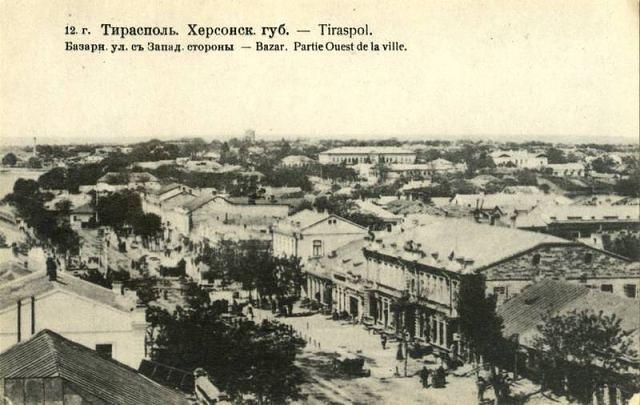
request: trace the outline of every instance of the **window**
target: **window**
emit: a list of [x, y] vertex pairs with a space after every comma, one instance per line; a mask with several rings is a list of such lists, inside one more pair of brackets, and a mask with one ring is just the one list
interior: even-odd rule
[[602, 292], [614, 293], [613, 292], [613, 285], [609, 284], [602, 284], [600, 288]]
[[592, 262], [593, 260], [593, 255], [591, 253], [587, 253], [584, 258], [584, 262], [588, 264]]
[[538, 265], [540, 262], [541, 258], [540, 254], [536, 254], [533, 256], [532, 263], [534, 265]]
[[323, 245], [321, 240], [314, 240], [313, 243], [313, 248], [312, 253], [313, 257], [318, 257], [323, 255]]
[[636, 285], [634, 284], [625, 284], [624, 287], [624, 293], [626, 297], [632, 298], [636, 298], [637, 296]]
[[110, 344], [96, 344], [95, 349], [98, 354], [102, 357], [104, 358], [111, 359], [112, 357], [112, 345]]
[[496, 286], [498, 287], [494, 287], [493, 292], [496, 295], [501, 295], [505, 294], [505, 287], [503, 286]]

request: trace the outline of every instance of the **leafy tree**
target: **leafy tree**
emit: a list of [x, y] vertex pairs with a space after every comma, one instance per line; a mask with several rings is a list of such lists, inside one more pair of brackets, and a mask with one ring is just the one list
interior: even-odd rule
[[626, 257], [634, 261], [640, 261], [640, 239], [638, 236], [631, 234], [621, 234], [612, 239], [609, 235], [603, 235], [603, 244], [605, 249], [607, 250]]
[[16, 165], [18, 160], [15, 154], [11, 152], [9, 152], [4, 156], [2, 160], [2, 164], [6, 166], [10, 166], [12, 167]]
[[357, 179], [357, 175], [356, 171], [352, 168], [345, 165], [324, 165], [317, 169], [320, 170], [320, 176], [324, 179], [330, 179], [336, 181], [352, 181]]
[[67, 188], [67, 169], [58, 167], [52, 169], [41, 175], [38, 179], [38, 183], [40, 187], [45, 190], [62, 190]]
[[230, 164], [233, 160], [234, 158], [231, 151], [228, 143], [224, 142], [221, 147], [220, 152], [220, 163], [225, 164]]
[[633, 159], [630, 163], [628, 167], [629, 172], [628, 177], [618, 180], [615, 186], [615, 190], [618, 194], [626, 196], [636, 197], [640, 197], [640, 161], [637, 159]]
[[106, 226], [110, 226], [118, 232], [121, 232], [125, 226], [134, 226], [134, 224], [139, 224], [140, 218], [143, 214], [140, 196], [136, 193], [130, 190], [123, 190], [99, 198], [97, 205], [97, 211], [100, 224]]
[[156, 287], [158, 283], [157, 278], [151, 276], [147, 273], [143, 273], [142, 278], [131, 279], [127, 281], [125, 285], [129, 288], [135, 290], [137, 295], [140, 302], [146, 305], [155, 300], [159, 297], [158, 291]]
[[45, 209], [44, 204], [51, 197], [40, 191], [37, 182], [33, 180], [18, 179], [14, 184], [13, 192], [5, 196], [5, 200], [15, 207], [19, 215], [34, 231], [37, 236], [43, 240], [52, 243], [60, 252], [77, 251], [79, 244], [79, 240], [77, 234], [68, 226], [68, 216], [59, 216], [55, 213]]
[[276, 187], [299, 187], [304, 191], [309, 191], [313, 188], [309, 179], [306, 170], [298, 168], [291, 168], [279, 167], [265, 173], [265, 177], [262, 182], [264, 185], [268, 185]]
[[54, 206], [57, 211], [62, 215], [67, 217], [70, 213], [72, 209], [72, 202], [66, 199], [62, 199], [64, 200], [57, 201]]
[[112, 287], [111, 281], [107, 276], [102, 274], [102, 273], [95, 269], [89, 269], [85, 274], [81, 274], [80, 277], [82, 279], [109, 289], [113, 288]]
[[254, 395], [258, 403], [284, 403], [292, 399], [300, 399], [299, 385], [303, 382], [303, 376], [294, 363], [296, 355], [304, 345], [304, 341], [294, 335], [288, 327], [268, 321], [258, 324], [248, 321], [237, 324], [229, 324], [222, 321], [221, 315], [227, 306], [209, 302], [208, 294], [194, 284], [187, 285], [185, 300], [189, 303], [186, 307], [179, 307], [172, 315], [165, 311], [153, 308], [148, 315], [153, 328], [158, 331], [155, 344], [162, 349], [154, 351], [153, 359], [162, 363], [190, 371], [202, 366], [212, 378], [216, 385], [238, 399], [243, 395]]
[[537, 176], [535, 172], [528, 170], [523, 170], [519, 172], [518, 172], [516, 176], [519, 185], [524, 186], [537, 186], [538, 182], [537, 181]]
[[546, 150], [545, 154], [547, 157], [549, 165], [550, 164], [560, 164], [567, 163], [568, 160], [563, 151], [554, 147], [551, 147]]
[[150, 238], [154, 238], [161, 234], [162, 230], [162, 226], [161, 219], [158, 215], [151, 213], [143, 213], [140, 215], [135, 217], [132, 224], [134, 233], [137, 235], [142, 237], [145, 245], [147, 245]]
[[613, 173], [616, 165], [615, 161], [608, 156], [604, 155], [606, 156], [599, 157], [591, 161], [591, 169], [599, 173]]
[[459, 287], [457, 307], [461, 332], [464, 338], [468, 342], [476, 362], [483, 360], [489, 365], [495, 393], [498, 403], [502, 403], [507, 398], [503, 398], [503, 391], [501, 386], [498, 382], [503, 383], [498, 377], [497, 367], [503, 360], [508, 345], [502, 335], [503, 322], [496, 312], [496, 295], [486, 295], [486, 284], [483, 274], [470, 274], [462, 276]]
[[38, 169], [42, 168], [42, 164], [41, 160], [35, 157], [32, 157], [28, 159], [27, 163], [27, 167], [30, 168], [34, 169]]
[[625, 359], [632, 358], [637, 354], [633, 348], [632, 331], [622, 330], [621, 320], [614, 315], [605, 315], [601, 310], [597, 313], [590, 309], [579, 311], [575, 310], [568, 313], [549, 317], [538, 327], [539, 336], [534, 340], [534, 346], [542, 356], [543, 367], [547, 380], [551, 379], [555, 382], [566, 380], [568, 393], [583, 404], [591, 403], [594, 392], [597, 393], [605, 385], [616, 385], [624, 382], [629, 376], [621, 375], [620, 370], [626, 369]]
[[186, 268], [186, 263], [183, 257], [178, 263], [176, 267], [170, 267], [160, 266], [159, 272], [161, 276], [166, 277], [184, 277], [186, 274], [185, 270]]

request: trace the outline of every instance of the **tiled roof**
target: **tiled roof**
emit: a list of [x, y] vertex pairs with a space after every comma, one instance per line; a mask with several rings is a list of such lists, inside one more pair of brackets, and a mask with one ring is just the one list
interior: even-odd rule
[[44, 271], [39, 271], [16, 279], [0, 286], [0, 310], [15, 304], [17, 300], [40, 295], [55, 289], [65, 290], [89, 299], [95, 301], [108, 305], [122, 311], [129, 312], [137, 306], [135, 300], [129, 299], [125, 296], [119, 295], [115, 293], [111, 290], [90, 282], [81, 279], [66, 273], [58, 272], [56, 281], [51, 281]]
[[640, 354], [640, 307], [637, 300], [630, 298], [624, 298], [608, 293], [590, 290], [584, 286], [548, 279], [544, 279], [527, 287], [520, 293], [497, 308], [498, 315], [502, 317], [504, 326], [503, 335], [509, 337], [515, 334], [519, 335], [521, 344], [531, 345], [538, 333], [537, 326], [548, 316], [553, 316], [567, 313], [574, 310], [592, 309], [596, 312], [601, 311], [606, 315], [615, 314], [621, 321], [621, 329], [634, 331], [631, 337], [635, 344], [635, 350]]
[[[406, 227], [415, 226], [397, 235], [385, 238], [379, 243], [372, 243], [368, 250], [375, 251], [391, 256], [397, 257], [435, 267], [459, 272], [463, 270], [468, 271], [482, 268], [544, 244], [557, 244], [576, 245], [572, 242], [551, 235], [477, 223], [467, 219], [460, 219], [436, 217], [427, 215], [416, 215], [405, 221]], [[411, 241], [412, 251], [408, 251], [404, 247]]]
[[41, 331], [28, 340], [17, 344], [0, 354], [0, 377], [17, 379], [59, 377], [77, 386], [81, 391], [101, 399], [107, 404], [118, 405], [128, 405], [132, 404], [147, 405], [189, 404], [185, 396], [150, 380], [127, 366], [116, 361], [103, 358], [93, 350], [65, 338], [47, 329]]

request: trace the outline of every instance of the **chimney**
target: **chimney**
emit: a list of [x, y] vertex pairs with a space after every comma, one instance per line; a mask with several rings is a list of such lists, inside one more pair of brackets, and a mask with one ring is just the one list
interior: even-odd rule
[[122, 282], [120, 281], [113, 281], [112, 284], [112, 291], [117, 294], [120, 295], [124, 295], [124, 287]]

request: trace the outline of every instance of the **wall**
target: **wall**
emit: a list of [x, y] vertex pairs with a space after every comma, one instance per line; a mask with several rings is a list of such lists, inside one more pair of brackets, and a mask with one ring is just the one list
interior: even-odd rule
[[[483, 271], [486, 277], [490, 292], [494, 292], [492, 287], [501, 286], [509, 287], [509, 295], [514, 294], [538, 278], [546, 277], [593, 285], [599, 288], [601, 284], [614, 284], [613, 294], [624, 296], [623, 284], [636, 284], [640, 290], [640, 270], [630, 270], [628, 262], [599, 250], [580, 245], [560, 246], [546, 246], [539, 247], [520, 256], [515, 257], [493, 266]], [[534, 265], [534, 259], [535, 255], [539, 255], [539, 263]]]
[[[61, 290], [55, 290], [35, 298], [35, 333], [43, 329], [49, 329], [58, 333], [69, 339], [94, 349], [96, 344], [112, 344], [112, 357], [119, 361], [137, 369], [140, 362], [144, 357], [144, 335], [146, 325], [144, 321], [144, 310], [137, 310], [130, 312], [121, 311], [106, 305], [89, 300]], [[0, 311], [0, 324], [4, 326], [0, 333], [0, 351], [4, 351], [17, 342], [17, 304]], [[27, 340], [31, 335], [31, 299], [22, 299], [21, 312], [21, 341]]]

